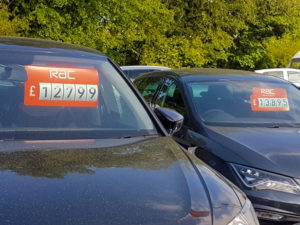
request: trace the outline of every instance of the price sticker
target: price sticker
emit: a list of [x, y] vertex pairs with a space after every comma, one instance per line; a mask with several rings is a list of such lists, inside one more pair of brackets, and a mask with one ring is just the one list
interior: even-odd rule
[[78, 68], [57, 68], [49, 67], [29, 66], [25, 66], [28, 78], [25, 83], [24, 94], [24, 105], [31, 106], [57, 106], [80, 107], [94, 107], [98, 106], [98, 91], [99, 83], [98, 70], [94, 69]]
[[280, 89], [260, 88], [253, 88], [253, 93], [250, 98], [252, 111], [289, 111], [289, 103], [286, 90], [284, 89]]

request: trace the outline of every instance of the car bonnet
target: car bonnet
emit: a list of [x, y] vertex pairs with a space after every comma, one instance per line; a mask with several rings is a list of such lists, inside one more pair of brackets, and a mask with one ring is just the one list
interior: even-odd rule
[[201, 180], [187, 157], [173, 140], [169, 137], [157, 137], [155, 138], [137, 138], [108, 140], [28, 141], [5, 141], [1, 143], [0, 158], [0, 176], [2, 181], [0, 185], [0, 218], [1, 224], [6, 225], [70, 224], [75, 225], [83, 224], [87, 225], [94, 224], [212, 224], [211, 208], [206, 191]]
[[232, 162], [281, 174], [296, 178], [300, 178], [300, 163], [299, 165], [300, 157], [300, 132], [299, 128], [285, 127], [274, 128], [254, 127], [217, 127], [209, 126], [208, 133], [210, 138], [227, 149], [214, 152], [217, 154], [228, 162]]

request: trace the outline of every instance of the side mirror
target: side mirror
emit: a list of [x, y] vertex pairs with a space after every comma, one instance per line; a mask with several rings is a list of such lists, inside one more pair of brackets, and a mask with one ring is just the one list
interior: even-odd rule
[[159, 107], [154, 109], [154, 112], [157, 116], [169, 134], [171, 134], [171, 135], [177, 131], [180, 130], [183, 124], [184, 117], [180, 114], [173, 110], [165, 108]]

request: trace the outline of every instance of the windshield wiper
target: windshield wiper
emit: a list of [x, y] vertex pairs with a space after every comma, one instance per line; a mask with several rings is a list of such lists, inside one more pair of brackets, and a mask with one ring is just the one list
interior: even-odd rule
[[269, 128], [280, 128], [280, 126], [276, 124], [269, 126], [267, 127]]
[[156, 137], [160, 135], [158, 134], [148, 134], [146, 135], [138, 135], [124, 136], [119, 138], [122, 139], [126, 139], [133, 138], [144, 137], [142, 138], [151, 137]]

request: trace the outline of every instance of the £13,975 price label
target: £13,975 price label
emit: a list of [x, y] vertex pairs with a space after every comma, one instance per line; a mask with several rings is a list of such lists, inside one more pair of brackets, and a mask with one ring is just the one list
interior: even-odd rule
[[26, 66], [26, 70], [28, 79], [25, 83], [24, 96], [24, 105], [31, 106], [57, 106], [80, 107], [96, 107], [98, 104], [98, 89], [99, 83], [98, 70], [87, 68], [58, 68], [34, 66]]
[[289, 111], [289, 104], [286, 90], [284, 89], [280, 89], [260, 88], [253, 88], [253, 93], [250, 98], [251, 98], [251, 107], [253, 111]]

